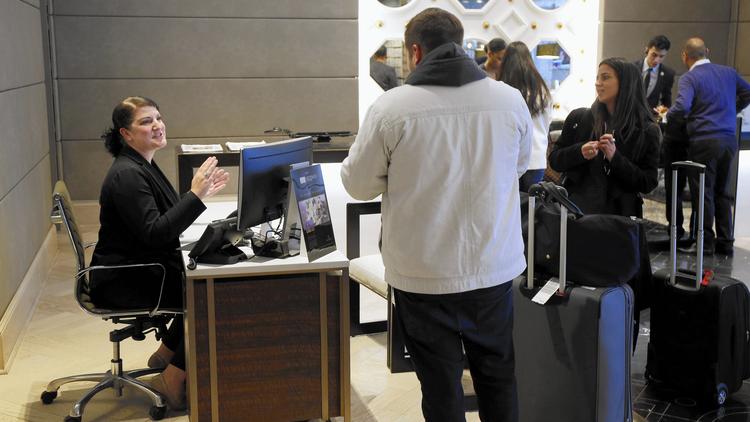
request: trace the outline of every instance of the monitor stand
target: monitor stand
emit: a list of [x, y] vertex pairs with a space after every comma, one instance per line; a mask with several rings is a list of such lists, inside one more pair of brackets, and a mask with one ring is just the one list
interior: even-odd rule
[[[284, 207], [284, 212], [282, 234], [280, 239], [270, 237], [266, 238], [265, 233], [273, 230], [268, 222], [261, 224], [261, 233], [257, 234], [254, 233], [250, 241], [253, 251], [256, 256], [261, 256], [273, 258], [282, 258], [299, 255], [301, 250], [307, 252], [302, 243], [302, 238], [301, 223], [294, 189], [291, 181], [288, 185], [287, 200]], [[293, 169], [296, 165], [291, 166]]]

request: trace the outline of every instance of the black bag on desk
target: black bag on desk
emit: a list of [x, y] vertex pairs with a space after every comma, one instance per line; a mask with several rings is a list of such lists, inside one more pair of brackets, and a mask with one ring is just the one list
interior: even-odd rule
[[[568, 236], [567, 245], [568, 279], [590, 286], [609, 286], [626, 283], [634, 277], [640, 268], [640, 230], [638, 221], [629, 217], [605, 214], [595, 214], [585, 215], [568, 199], [564, 188], [547, 182], [532, 186], [530, 191], [537, 190], [543, 196], [554, 198], [555, 202], [543, 200], [536, 202], [535, 227], [535, 266], [537, 270], [554, 276], [558, 275], [560, 252], [560, 212], [558, 202], [568, 208]], [[526, 236], [528, 224], [528, 200], [526, 195], [522, 195], [521, 202], [523, 232]]]

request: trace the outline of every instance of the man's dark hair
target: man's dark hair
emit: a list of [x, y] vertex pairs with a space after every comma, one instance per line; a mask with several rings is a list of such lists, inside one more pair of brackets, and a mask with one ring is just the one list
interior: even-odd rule
[[505, 40], [501, 38], [493, 38], [493, 39], [489, 41], [486, 45], [486, 50], [488, 53], [491, 52], [495, 53], [506, 49], [507, 48], [507, 44]]
[[671, 44], [669, 40], [666, 36], [662, 35], [657, 35], [648, 42], [647, 49], [654, 47], [658, 50], [670, 50]]
[[463, 37], [464, 31], [461, 23], [457, 17], [442, 9], [433, 7], [424, 10], [412, 18], [407, 24], [404, 37], [407, 48], [414, 44], [420, 45], [425, 55], [437, 47], [444, 44], [452, 42], [461, 45], [463, 41]]
[[387, 55], [387, 49], [385, 45], [381, 45], [376, 51], [373, 56], [379, 58], [386, 57]]

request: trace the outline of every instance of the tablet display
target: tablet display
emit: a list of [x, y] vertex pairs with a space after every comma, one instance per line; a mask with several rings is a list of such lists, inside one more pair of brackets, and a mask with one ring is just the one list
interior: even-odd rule
[[336, 250], [334, 235], [321, 169], [319, 165], [313, 165], [292, 169], [290, 173], [297, 204], [309, 262]]

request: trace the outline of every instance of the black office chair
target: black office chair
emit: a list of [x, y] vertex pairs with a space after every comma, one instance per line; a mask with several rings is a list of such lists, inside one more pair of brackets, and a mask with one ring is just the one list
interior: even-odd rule
[[162, 271], [162, 289], [164, 282], [164, 267], [158, 263], [111, 266], [96, 266], [86, 267], [84, 249], [94, 245], [83, 243], [73, 214], [67, 189], [63, 181], [59, 181], [55, 186], [53, 200], [52, 221], [56, 224], [62, 223], [70, 239], [77, 262], [75, 297], [81, 308], [87, 313], [118, 324], [127, 324], [125, 328], [115, 329], [108, 334], [113, 346], [113, 353], [110, 370], [104, 373], [76, 375], [57, 379], [50, 382], [41, 396], [41, 401], [45, 404], [50, 404], [57, 397], [59, 388], [68, 382], [91, 381], [99, 383], [74, 404], [69, 416], [65, 417], [65, 422], [80, 422], [85, 406], [97, 393], [108, 388], [114, 389], [116, 397], [122, 396], [122, 390], [125, 385], [130, 385], [147, 394], [153, 403], [148, 415], [154, 420], [161, 420], [166, 414], [166, 398], [159, 392], [137, 378], [146, 375], [161, 372], [161, 368], [124, 371], [120, 351], [120, 342], [128, 338], [138, 341], [144, 340], [147, 333], [154, 332], [158, 341], [166, 330], [166, 324], [179, 310], [159, 309], [159, 301], [154, 309], [110, 309], [97, 306], [91, 299], [87, 274], [92, 271], [101, 270], [111, 270], [140, 267], [160, 267]]

